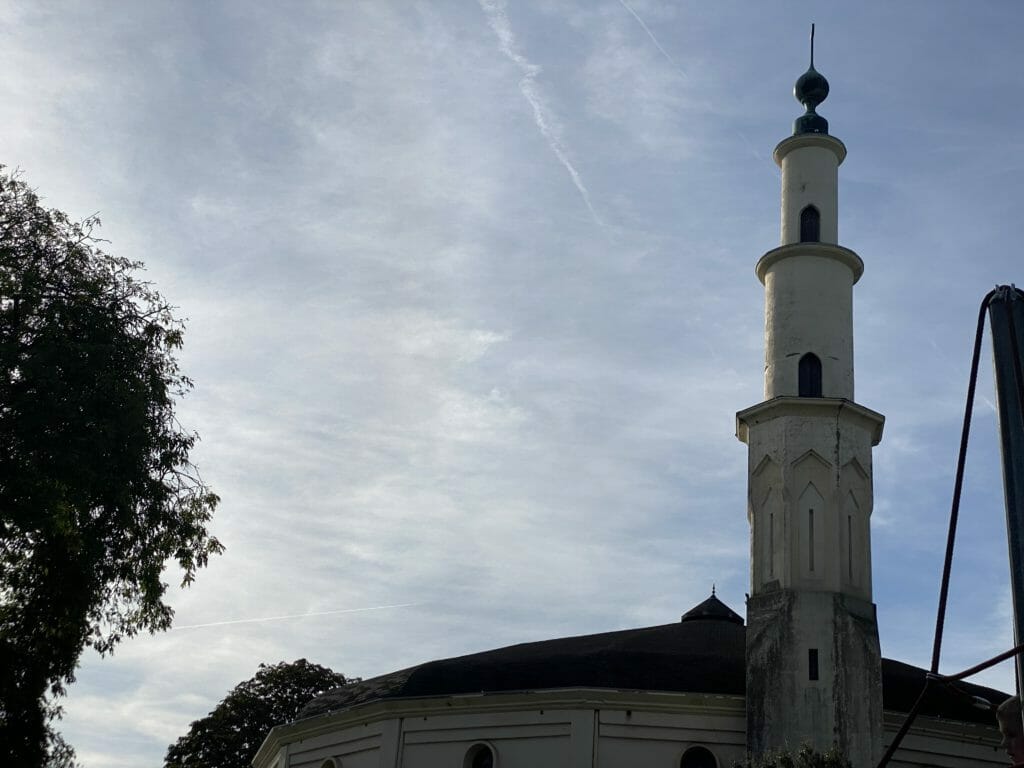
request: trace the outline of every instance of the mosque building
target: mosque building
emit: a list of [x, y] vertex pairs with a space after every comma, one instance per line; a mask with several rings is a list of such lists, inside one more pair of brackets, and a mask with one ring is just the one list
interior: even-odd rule
[[[522, 644], [455, 658], [432, 661], [327, 692], [308, 704], [297, 721], [273, 728], [254, 760], [255, 768], [725, 768], [751, 754], [808, 743], [822, 751], [835, 744], [857, 768], [874, 767], [924, 687], [925, 670], [881, 657], [871, 579], [872, 447], [881, 441], [885, 417], [857, 403], [854, 396], [852, 293], [865, 265], [855, 252], [838, 244], [838, 169], [847, 151], [815, 109], [828, 96], [828, 81], [815, 70], [812, 63], [793, 91], [806, 110], [773, 153], [782, 175], [781, 243], [758, 260], [755, 272], [765, 288], [765, 400], [736, 414], [737, 436], [748, 448], [748, 515], [751, 533], [751, 585], [744, 619], [713, 594], [670, 624]], [[1007, 694], [967, 683], [934, 687], [889, 765], [958, 768], [1006, 765], [992, 711], [978, 708], [979, 699], [998, 704]]]

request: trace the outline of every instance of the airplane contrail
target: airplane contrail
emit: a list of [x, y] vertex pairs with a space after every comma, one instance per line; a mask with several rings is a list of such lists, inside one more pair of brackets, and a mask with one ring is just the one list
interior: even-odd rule
[[[671, 56], [660, 43], [655, 35], [633, 8], [624, 0], [619, 0], [622, 7], [630, 13], [665, 59], [679, 74], [688, 79], [689, 75], [677, 64]], [[738, 129], [733, 128], [733, 132], [743, 141], [754, 158], [760, 161], [765, 159], [763, 154], [756, 148], [745, 134]], [[771, 170], [766, 168], [767, 172], [771, 173]]]
[[523, 76], [520, 82], [520, 89], [533, 111], [535, 123], [556, 157], [566, 170], [595, 222], [600, 226], [605, 226], [592, 205], [589, 192], [584, 184], [580, 175], [569, 159], [548, 114], [536, 85], [535, 80], [541, 69], [518, 52], [513, 34], [505, 10], [505, 0], [479, 0], [479, 4], [487, 16], [489, 24], [498, 38], [500, 50], [523, 71]]
[[681, 74], [685, 77], [687, 77], [686, 73], [679, 67], [665, 49], [661, 45], [655, 36], [642, 19], [628, 3], [624, 0], [619, 0], [620, 4], [630, 13], [639, 24], [666, 60]]
[[318, 616], [362, 612], [418, 606], [424, 603], [407, 603], [348, 609], [344, 609], [267, 617], [239, 619], [178, 626], [173, 626], [170, 631], [240, 624], [264, 622]]

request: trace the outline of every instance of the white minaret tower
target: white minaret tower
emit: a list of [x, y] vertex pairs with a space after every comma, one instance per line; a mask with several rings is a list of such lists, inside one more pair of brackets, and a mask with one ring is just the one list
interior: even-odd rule
[[872, 509], [872, 447], [880, 442], [885, 417], [854, 402], [852, 288], [864, 271], [858, 254], [838, 244], [837, 171], [847, 152], [843, 143], [828, 134], [828, 122], [814, 111], [829, 93], [828, 81], [813, 68], [813, 26], [810, 69], [798, 79], [793, 92], [807, 112], [795, 121], [794, 134], [779, 143], [773, 155], [782, 172], [781, 246], [767, 252], [757, 263], [756, 274], [766, 288], [764, 402], [737, 413], [737, 436], [749, 448], [748, 517], [751, 528], [751, 591], [747, 606], [747, 747], [753, 754], [808, 742], [821, 751], [836, 744], [858, 768], [875, 765], [882, 752], [881, 667], [875, 609], [872, 599], [869, 521]]

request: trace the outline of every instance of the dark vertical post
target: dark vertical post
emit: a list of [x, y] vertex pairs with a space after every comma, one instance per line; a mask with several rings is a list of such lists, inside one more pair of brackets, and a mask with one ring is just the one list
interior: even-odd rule
[[[995, 377], [1001, 445], [1014, 618], [1014, 644], [1024, 643], [1024, 292], [1012, 286], [998, 286], [989, 302], [989, 317], [992, 331]], [[1024, 675], [1024, 658], [1019, 654], [1016, 659], [1018, 694]]]

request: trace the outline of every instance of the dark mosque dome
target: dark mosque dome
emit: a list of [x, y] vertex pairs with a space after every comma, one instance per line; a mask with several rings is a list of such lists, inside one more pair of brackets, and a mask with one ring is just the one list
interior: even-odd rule
[[[300, 712], [299, 720], [379, 700], [566, 689], [592, 689], [699, 693], [740, 696], [745, 694], [745, 627], [742, 618], [713, 595], [684, 614], [679, 622], [665, 625], [525, 643], [469, 655], [433, 661], [328, 691], [313, 700]], [[974, 705], [974, 696], [998, 705], [1008, 694], [964, 682], [951, 686], [934, 685], [920, 714], [991, 725], [993, 714]], [[911, 709], [925, 682], [926, 670], [883, 658], [883, 709], [903, 713]]]

